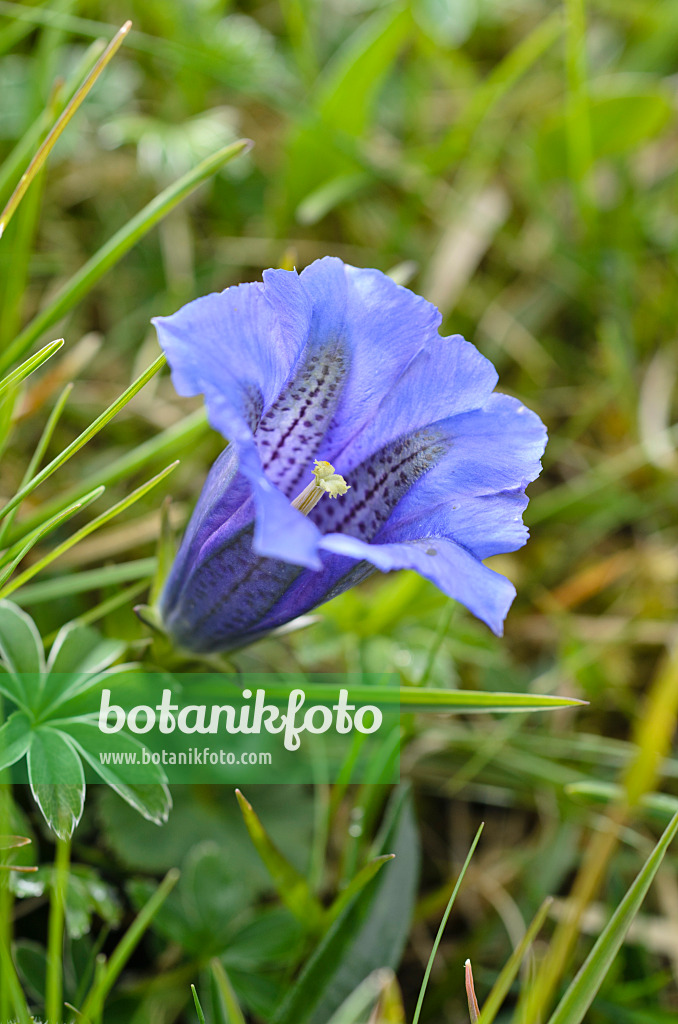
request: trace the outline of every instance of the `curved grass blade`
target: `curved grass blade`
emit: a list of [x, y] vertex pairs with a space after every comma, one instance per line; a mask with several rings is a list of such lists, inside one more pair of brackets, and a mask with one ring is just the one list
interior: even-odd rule
[[30, 185], [44, 165], [50, 153], [69, 122], [107, 65], [120, 47], [131, 27], [131, 21], [127, 21], [120, 29], [94, 66], [85, 80], [67, 104], [48, 135], [40, 146], [0, 215], [0, 239]]
[[29, 323], [8, 348], [0, 360], [0, 370], [20, 356], [45, 331], [71, 309], [82, 296], [146, 234], [164, 217], [201, 184], [232, 159], [250, 148], [252, 144], [249, 140], [243, 139], [220, 149], [164, 190], [118, 231], [97, 251], [63, 287], [48, 306]]
[[64, 339], [58, 339], [45, 346], [34, 355], [29, 358], [16, 369], [0, 381], [0, 395], [19, 384], [27, 377], [36, 370], [62, 347], [64, 343]]
[[0, 511], [0, 520], [17, 506], [43, 482], [65, 463], [93, 437], [126, 405], [165, 364], [165, 355], [160, 355], [124, 392], [57, 456], [41, 471], [18, 490], [14, 496]]
[[623, 942], [627, 932], [647, 893], [668, 848], [678, 831], [678, 811], [672, 819], [635, 880], [617, 908], [609, 922], [599, 937], [582, 967], [569, 987], [549, 1020], [547, 1024], [581, 1024]]
[[464, 877], [482, 833], [485, 823], [481, 823], [470, 848], [469, 852], [463, 865], [442, 918], [429, 958], [420, 990], [414, 1014], [412, 1020], [412, 1024], [418, 1024], [431, 972], [437, 951], [441, 942], [443, 933]]
[[[593, 781], [573, 782], [565, 786], [565, 793], [569, 796], [595, 804], [618, 804], [623, 801], [625, 793], [623, 786], [612, 783]], [[650, 792], [644, 794], [640, 799], [640, 808], [665, 819], [670, 818], [678, 811], [678, 797], [667, 794], [656, 792]]]
[[139, 487], [109, 509], [92, 520], [46, 555], [28, 568], [10, 583], [0, 590], [0, 599], [13, 592], [68, 550], [74, 546], [97, 529], [128, 508], [161, 482], [176, 468], [179, 462], [174, 462], [144, 484]]

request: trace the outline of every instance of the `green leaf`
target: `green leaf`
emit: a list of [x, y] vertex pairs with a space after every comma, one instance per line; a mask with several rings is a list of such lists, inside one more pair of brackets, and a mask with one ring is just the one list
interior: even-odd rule
[[394, 859], [394, 854], [386, 854], [370, 861], [361, 868], [339, 895], [328, 909], [326, 913], [326, 922], [328, 926], [338, 917], [353, 899], [357, 895], [388, 861]]
[[[131, 400], [165, 364], [165, 355], [160, 355], [127, 389], [76, 438], [45, 467], [17, 491], [13, 497], [0, 511], [0, 519], [16, 507], [43, 482], [62, 466], [100, 431], [123, 408], [128, 404]], [[49, 513], [42, 516], [36, 525], [48, 518]], [[87, 485], [86, 490], [92, 489]]]
[[552, 898], [547, 898], [542, 904], [522, 939], [504, 966], [483, 1005], [478, 1024], [492, 1024], [519, 971], [521, 964], [531, 945], [541, 928], [545, 920], [552, 902]]
[[64, 345], [64, 339], [58, 339], [48, 344], [28, 359], [16, 369], [0, 381], [0, 395], [10, 388], [17, 385], [46, 362], [50, 358]]
[[581, 1024], [624, 941], [627, 931], [640, 908], [668, 848], [678, 831], [678, 811], [672, 819], [638, 875], [598, 939], [582, 967], [568, 988], [547, 1024]]
[[323, 938], [273, 1018], [272, 1024], [324, 1024], [364, 978], [377, 969], [397, 966], [408, 934], [417, 885], [419, 858], [417, 833], [410, 796], [405, 788], [394, 794], [387, 819], [375, 853], [393, 852], [396, 858], [374, 877], [354, 897]]
[[44, 1004], [46, 984], [47, 964], [47, 954], [45, 948], [36, 942], [28, 940], [19, 940], [12, 946], [17, 970], [30, 998]]
[[333, 130], [359, 136], [367, 126], [380, 84], [412, 31], [412, 18], [408, 7], [397, 4], [378, 11], [369, 18], [364, 20], [331, 61], [317, 85], [317, 108], [323, 119]]
[[40, 634], [32, 618], [15, 604], [6, 600], [0, 600], [0, 656], [8, 671], [14, 674], [38, 674], [45, 671], [44, 650]]
[[412, 1024], [418, 1024], [419, 1019], [434, 961], [450, 914], [467, 870], [479, 841], [483, 828], [482, 823], [475, 836], [452, 892], [444, 913], [432, 947], [419, 993], [413, 1017]]
[[48, 671], [52, 673], [99, 672], [109, 667], [124, 653], [126, 646], [124, 641], [104, 638], [95, 630], [74, 621], [63, 626], [57, 635], [51, 648], [47, 663]]
[[195, 986], [191, 983], [191, 990], [198, 1017], [199, 1024], [206, 1024], [204, 1013], [202, 1009]]
[[161, 767], [151, 764], [143, 766], [144, 782], [134, 784], [124, 780], [114, 764], [102, 765], [99, 754], [107, 748], [119, 753], [139, 756], [144, 748], [142, 743], [127, 733], [117, 733], [113, 738], [102, 734], [97, 725], [86, 721], [66, 720], [58, 723], [73, 742], [83, 758], [101, 778], [131, 806], [149, 820], [159, 825], [167, 821], [172, 805], [172, 801], [165, 774]]
[[[368, 1017], [370, 1021], [374, 1019], [379, 1024], [386, 1024], [394, 1018], [385, 1017], [381, 1012], [372, 1017], [371, 1012], [394, 980], [393, 971], [383, 968], [374, 971], [363, 980], [332, 1016], [328, 1024], [366, 1024]], [[401, 1024], [406, 1024], [403, 1016]]]
[[103, 968], [97, 976], [81, 1008], [81, 1017], [85, 1020], [90, 1019], [99, 1012], [104, 1001], [144, 933], [179, 879], [179, 870], [171, 869], [127, 931]]
[[119, 514], [126, 510], [164, 480], [177, 467], [178, 461], [171, 464], [162, 471], [104, 512], [87, 523], [59, 545], [22, 572], [0, 590], [0, 594], [7, 595], [20, 588], [26, 581], [31, 579], [43, 569], [90, 534], [106, 524]]
[[232, 986], [223, 965], [217, 959], [213, 959], [210, 965], [214, 982], [224, 1009], [226, 1013], [229, 1024], [245, 1024], [245, 1019]]
[[[633, 151], [660, 133], [672, 116], [672, 105], [670, 97], [660, 88], [648, 88], [608, 95], [590, 95], [588, 99], [591, 122], [592, 149], [588, 156], [588, 165], [581, 168], [582, 172], [589, 170], [591, 163], [604, 158], [621, 157]], [[561, 178], [567, 171], [565, 118], [560, 114], [547, 120], [538, 139], [537, 156], [543, 175], [552, 178]]]
[[32, 738], [31, 722], [27, 714], [21, 710], [10, 716], [0, 729], [0, 770], [8, 767], [20, 760], [26, 753], [30, 746]]
[[44, 727], [35, 730], [28, 755], [28, 776], [32, 793], [47, 823], [60, 839], [69, 839], [80, 820], [84, 806], [85, 784], [83, 768], [79, 757], [65, 736], [54, 729]]
[[269, 873], [275, 887], [284, 903], [295, 916], [306, 925], [309, 931], [318, 931], [324, 916], [324, 909], [311, 891], [307, 881], [289, 862], [271, 840], [252, 807], [238, 789], [236, 795], [248, 831], [254, 845]]

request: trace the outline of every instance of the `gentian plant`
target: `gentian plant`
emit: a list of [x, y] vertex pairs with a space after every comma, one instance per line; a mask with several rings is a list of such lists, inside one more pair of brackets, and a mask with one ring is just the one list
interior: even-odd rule
[[516, 591], [511, 582], [483, 564], [483, 558], [521, 548], [528, 536], [521, 516], [527, 504], [526, 485], [538, 476], [547, 433], [540, 419], [514, 398], [493, 392], [498, 376], [492, 364], [459, 335], [440, 337], [441, 315], [435, 307], [374, 269], [357, 269], [336, 258], [322, 258], [303, 271], [267, 270], [261, 283], [245, 284], [192, 301], [173, 315], [154, 319], [180, 395], [204, 394], [211, 425], [230, 441], [210, 472], [161, 598], [160, 611], [166, 630], [180, 646], [202, 653], [239, 647], [338, 595], [376, 570], [414, 569], [468, 608], [498, 634]]

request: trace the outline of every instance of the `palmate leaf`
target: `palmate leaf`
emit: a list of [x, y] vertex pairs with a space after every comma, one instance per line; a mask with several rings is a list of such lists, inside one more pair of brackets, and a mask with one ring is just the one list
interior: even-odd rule
[[549, 1020], [547, 1024], [581, 1024], [622, 945], [628, 929], [639, 910], [668, 848], [678, 831], [678, 811], [672, 819], [630, 888], [620, 903], [609, 922], [599, 937], [582, 967], [569, 987]]
[[56, 730], [46, 727], [34, 728], [28, 756], [28, 777], [33, 796], [48, 824], [58, 837], [64, 840], [70, 838], [80, 820], [84, 806], [85, 794], [84, 772], [80, 758], [66, 736]]
[[161, 767], [151, 764], [143, 766], [143, 782], [131, 784], [123, 778], [114, 764], [103, 765], [99, 755], [108, 747], [111, 751], [141, 758], [143, 743], [122, 732], [110, 738], [100, 731], [97, 724], [81, 720], [63, 721], [63, 726], [78, 752], [102, 780], [148, 820], [158, 824], [166, 822], [172, 806], [172, 801], [165, 773]]
[[14, 764], [25, 756], [30, 746], [32, 738], [32, 723], [26, 712], [18, 711], [11, 715], [0, 728], [0, 771]]

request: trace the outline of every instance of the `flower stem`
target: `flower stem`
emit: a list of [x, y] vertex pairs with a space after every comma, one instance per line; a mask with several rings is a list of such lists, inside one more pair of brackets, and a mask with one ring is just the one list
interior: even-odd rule
[[62, 1017], [63, 999], [63, 975], [62, 968], [65, 906], [70, 864], [70, 840], [57, 839], [51, 891], [48, 942], [48, 949], [46, 983], [46, 1015], [51, 1024], [58, 1024]]

